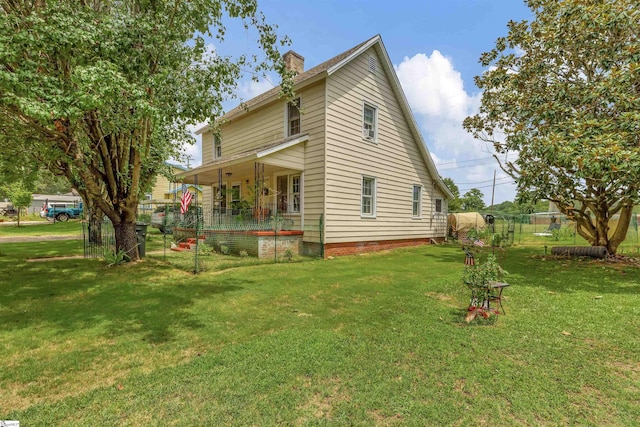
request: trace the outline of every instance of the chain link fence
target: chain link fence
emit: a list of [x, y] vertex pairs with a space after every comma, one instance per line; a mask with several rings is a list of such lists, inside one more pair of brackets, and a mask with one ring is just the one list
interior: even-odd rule
[[[471, 224], [467, 227], [456, 227], [455, 220], [451, 220], [454, 214], [449, 214], [449, 237], [455, 240], [480, 237], [490, 243], [505, 246], [519, 245], [546, 246], [565, 244], [566, 245], [589, 245], [586, 241], [576, 233], [576, 223], [566, 216], [556, 213], [519, 214], [515, 215], [485, 212], [480, 212], [475, 216], [471, 217]], [[625, 240], [619, 248], [619, 253], [640, 253], [640, 246], [638, 226], [638, 216], [634, 214], [631, 219]]]
[[[139, 238], [138, 244], [146, 247], [145, 256], [162, 260], [188, 272], [214, 271], [235, 266], [296, 261], [300, 259], [299, 253], [323, 257], [323, 246], [317, 243], [309, 252], [301, 240], [304, 234], [318, 236], [322, 242], [323, 224], [322, 215], [315, 223], [301, 225], [299, 215], [271, 215], [268, 211], [251, 209], [221, 211], [194, 204], [186, 214], [180, 214], [179, 208], [169, 204], [161, 210], [164, 215], [158, 225], [157, 209], [150, 219], [151, 224], [162, 230], [161, 234], [147, 232]], [[487, 244], [504, 247], [516, 245], [531, 246], [589, 245], [586, 241], [576, 233], [575, 223], [564, 215], [549, 213], [511, 215], [479, 212], [464, 229], [453, 225], [449, 214], [448, 235], [450, 241], [459, 241], [481, 239]], [[107, 255], [115, 253], [115, 234], [111, 222], [106, 218], [99, 224], [92, 224], [88, 221], [82, 221], [84, 256], [88, 258], [103, 258]], [[627, 232], [627, 237], [617, 251], [621, 254], [640, 255], [640, 243], [638, 225], [638, 216], [634, 214]]]
[[[302, 226], [300, 214], [279, 214], [270, 209], [259, 209], [242, 206], [235, 208], [213, 208], [200, 204], [192, 204], [185, 215], [180, 213], [179, 207], [167, 206], [164, 211], [153, 213], [150, 222], [162, 231], [162, 251], [150, 251], [150, 256], [162, 259], [183, 270], [197, 273], [201, 271], [212, 271], [239, 265], [250, 265], [266, 263], [293, 262], [300, 259], [298, 254], [302, 252], [302, 238], [304, 234], [312, 232], [321, 233], [317, 225]], [[160, 220], [158, 214], [163, 214]]]

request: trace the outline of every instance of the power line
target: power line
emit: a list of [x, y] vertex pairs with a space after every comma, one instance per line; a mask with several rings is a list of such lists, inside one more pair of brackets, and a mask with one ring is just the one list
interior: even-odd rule
[[489, 159], [493, 159], [493, 156], [489, 156], [491, 157], [486, 157], [482, 158], [465, 160], [456, 161], [440, 163], [435, 164], [435, 166], [439, 166], [443, 165], [454, 164], [470, 162], [472, 162]]
[[[476, 188], [474, 189], [487, 188], [494, 186], [491, 184], [492, 185], [477, 186], [461, 189], [459, 189], [459, 192], [467, 191]], [[506, 182], [502, 183], [494, 184], [497, 186], [501, 185], [516, 184], [513, 182]]]
[[[482, 183], [493, 182], [493, 178], [489, 180], [484, 181], [466, 182], [459, 183], [453, 182], [457, 185], [471, 185], [478, 184]], [[498, 178], [497, 181], [512, 180], [512, 178], [510, 177], [504, 177], [502, 178]]]
[[473, 166], [488, 165], [494, 163], [492, 162], [481, 162], [471, 165], [466, 165], [453, 167], [443, 168], [438, 168], [439, 171], [454, 170], [463, 168], [467, 168]]

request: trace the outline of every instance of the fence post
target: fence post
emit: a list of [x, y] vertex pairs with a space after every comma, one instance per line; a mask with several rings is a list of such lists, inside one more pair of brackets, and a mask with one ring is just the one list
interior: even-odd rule
[[324, 258], [324, 214], [321, 214], [320, 217], [319, 222], [320, 242], [320, 255], [323, 260]]

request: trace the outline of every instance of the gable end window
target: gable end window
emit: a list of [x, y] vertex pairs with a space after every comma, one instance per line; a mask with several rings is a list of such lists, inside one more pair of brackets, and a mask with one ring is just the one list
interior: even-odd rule
[[422, 195], [422, 186], [418, 185], [413, 185], [412, 206], [412, 216], [415, 218], [421, 217], [422, 211], [421, 213], [422, 203], [421, 197]]
[[362, 179], [361, 202], [361, 216], [366, 217], [375, 217], [376, 199], [376, 179], [372, 177], [363, 176]]
[[287, 136], [290, 136], [298, 134], [301, 132], [301, 124], [300, 109], [301, 107], [300, 98], [298, 98], [287, 104]]
[[365, 103], [363, 109], [363, 137], [365, 140], [375, 142], [377, 138], [377, 108], [369, 104]]

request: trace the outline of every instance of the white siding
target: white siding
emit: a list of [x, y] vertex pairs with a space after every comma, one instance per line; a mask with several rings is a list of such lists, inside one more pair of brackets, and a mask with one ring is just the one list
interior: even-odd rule
[[305, 151], [303, 143], [297, 145], [275, 153], [265, 157], [265, 161], [272, 165], [287, 169], [291, 169], [302, 170], [304, 167], [304, 161]]
[[[309, 134], [309, 140], [298, 145], [269, 156], [270, 162], [284, 169], [295, 169], [303, 172], [303, 221], [306, 241], [319, 242], [319, 234], [318, 225], [320, 216], [323, 212], [324, 200], [324, 129], [325, 87], [324, 80], [296, 92], [301, 99], [302, 114], [301, 119], [301, 134]], [[221, 125], [220, 131], [223, 158], [232, 155], [257, 149], [281, 140], [285, 137], [286, 100], [279, 99], [270, 104]], [[213, 135], [211, 131], [202, 135], [203, 165], [213, 160]]]
[[325, 160], [325, 148], [324, 144], [325, 132], [325, 85], [323, 81], [302, 92], [302, 133], [309, 132], [309, 139], [305, 144], [305, 160], [303, 178], [303, 205], [304, 241], [320, 243], [319, 219], [324, 212]]
[[[327, 84], [327, 160], [326, 243], [436, 237], [435, 223], [431, 215], [431, 206], [435, 189], [419, 148], [409, 126], [383, 67], [378, 67], [374, 74], [368, 70], [368, 55], [378, 56], [373, 48], [362, 54], [329, 77]], [[361, 217], [361, 184], [363, 175], [376, 178], [376, 218]], [[375, 143], [362, 139], [363, 106], [365, 102], [378, 108], [377, 138]], [[412, 191], [415, 184], [423, 185], [422, 204], [422, 215], [420, 219], [412, 218]]]
[[214, 140], [212, 131], [202, 134], [202, 164], [206, 164], [213, 161], [213, 140]]

